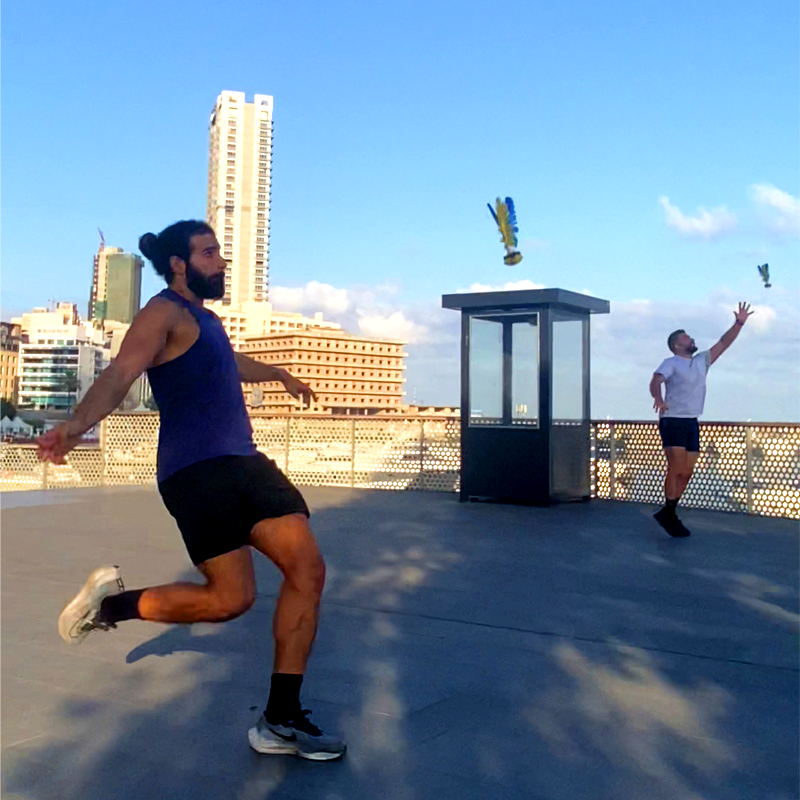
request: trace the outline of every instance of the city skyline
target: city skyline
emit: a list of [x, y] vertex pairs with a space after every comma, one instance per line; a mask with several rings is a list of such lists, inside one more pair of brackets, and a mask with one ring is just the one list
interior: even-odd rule
[[[148, 33], [150, 58], [141, 59], [131, 39], [116, 42], [127, 57], [109, 66], [91, 44], [107, 30], [140, 30], [134, 11], [97, 5], [68, 13], [54, 3], [39, 26], [11, 8], [4, 14], [6, 45], [3, 319], [54, 296], [82, 301], [83, 267], [99, 223], [115, 243], [134, 250], [138, 236], [182, 217], [204, 217], [208, 187], [208, 108], [225, 87], [276, 97], [280, 111], [270, 224], [268, 293], [276, 309], [308, 314], [317, 311], [356, 333], [408, 340], [408, 396], [430, 405], [457, 401], [458, 328], [439, 302], [442, 294], [482, 287], [559, 287], [610, 299], [611, 315], [593, 325], [593, 415], [652, 419], [647, 383], [665, 354], [667, 333], [683, 326], [708, 348], [730, 324], [737, 301], [753, 301], [757, 314], [710, 376], [706, 419], [800, 420], [800, 269], [800, 192], [798, 147], [796, 4], [779, 0], [766, 11], [746, 3], [712, 1], [701, 8], [684, 1], [664, 8], [623, 1], [611, 10], [584, 2], [548, 8], [510, 2], [515, 31], [504, 47], [497, 42], [490, 10], [457, 6], [323, 9], [308, 20], [298, 8], [230, 8], [227, 25], [250, 33], [222, 59], [194, 59], [188, 41], [203, 36], [204, 18], [178, 3], [164, 11], [163, 25]], [[523, 263], [508, 269], [486, 204], [499, 195], [515, 198]], [[49, 69], [57, 84], [46, 107], [38, 103], [48, 65], [67, 64], [69, 69]], [[88, 91], [110, 101], [74, 118]], [[102, 190], [110, 176], [128, 189], [109, 200]], [[769, 262], [774, 287], [765, 290], [755, 266]], [[142, 285], [145, 298], [162, 287], [148, 269]], [[500, 52], [507, 81], [485, 66]], [[129, 127], [121, 109], [148, 109]], [[55, 113], [73, 122], [56, 132], [48, 122]], [[178, 46], [166, 33], [176, 26], [186, 32]], [[39, 41], [36, 56], [22, 45]]]

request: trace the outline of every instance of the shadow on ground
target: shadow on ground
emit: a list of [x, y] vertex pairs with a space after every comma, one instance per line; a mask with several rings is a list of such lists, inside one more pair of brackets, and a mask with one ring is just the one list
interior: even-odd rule
[[250, 613], [224, 626], [161, 627], [129, 622], [113, 633], [95, 635], [79, 648], [60, 647], [53, 637], [54, 614], [95, 562], [119, 559], [131, 587], [190, 575], [177, 535], [153, 492], [85, 496], [77, 503], [4, 510], [3, 615], [3, 797], [30, 800], [222, 799], [501, 798], [556, 800], [606, 798], [788, 800], [798, 795], [797, 525], [698, 512], [691, 517], [696, 537], [686, 542], [663, 541], [644, 508], [598, 503], [549, 509], [462, 505], [445, 495], [308, 490], [314, 524], [330, 567], [322, 623], [302, 697], [318, 723], [343, 732], [351, 746], [345, 761], [324, 764], [259, 756], [247, 747], [246, 732], [265, 703], [269, 679], [271, 614], [279, 575], [267, 561], [258, 560], [259, 597]]

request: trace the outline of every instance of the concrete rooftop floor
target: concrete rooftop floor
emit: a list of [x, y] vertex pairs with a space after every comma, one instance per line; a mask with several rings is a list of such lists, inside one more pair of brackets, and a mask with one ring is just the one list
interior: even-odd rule
[[351, 750], [342, 762], [321, 763], [256, 755], [247, 746], [246, 732], [267, 700], [271, 654], [270, 622], [279, 573], [257, 555], [258, 598], [252, 611], [227, 625], [182, 627], [132, 621], [70, 649], [56, 635], [56, 615], [97, 564], [119, 563], [129, 589], [193, 575], [179, 535], [154, 489], [106, 489], [4, 494], [2, 500], [2, 768], [6, 800], [264, 800], [359, 800], [363, 798], [529, 800], [787, 800], [798, 797], [798, 523], [689, 510], [682, 516], [695, 535], [689, 540], [670, 540], [649, 519], [653, 508], [599, 501], [544, 509], [458, 503], [453, 495], [319, 489], [305, 490], [329, 570], [321, 626], [302, 696], [317, 722], [345, 734]]

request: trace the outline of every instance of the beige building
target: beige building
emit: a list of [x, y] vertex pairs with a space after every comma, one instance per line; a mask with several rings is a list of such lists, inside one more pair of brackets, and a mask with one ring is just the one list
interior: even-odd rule
[[[245, 337], [241, 351], [257, 360], [285, 368], [293, 375], [311, 386], [317, 396], [317, 403], [310, 408], [302, 410], [320, 413], [352, 415], [398, 414], [403, 412], [404, 359], [403, 342], [383, 340], [348, 334], [340, 330], [309, 329]], [[244, 385], [245, 397], [250, 408], [270, 413], [301, 411], [299, 402], [286, 393], [280, 383], [268, 383], [258, 386]]]
[[224, 91], [218, 97], [211, 115], [209, 127], [209, 166], [207, 196], [207, 221], [214, 228], [229, 266], [226, 278], [226, 292], [222, 302], [226, 305], [268, 300], [268, 293], [273, 97], [255, 94], [253, 103], [247, 103], [243, 92]]
[[210, 309], [220, 317], [234, 349], [241, 349], [246, 336], [258, 335], [307, 329], [311, 327], [328, 330], [341, 330], [341, 326], [336, 323], [325, 321], [321, 312], [315, 313], [313, 317], [306, 317], [299, 313], [274, 311], [270, 302], [250, 301], [244, 303], [227, 305], [217, 302], [206, 303], [206, 308]]
[[0, 322], [0, 398], [9, 399], [16, 405], [18, 401], [18, 370], [19, 348], [21, 333], [21, 325], [5, 322]]

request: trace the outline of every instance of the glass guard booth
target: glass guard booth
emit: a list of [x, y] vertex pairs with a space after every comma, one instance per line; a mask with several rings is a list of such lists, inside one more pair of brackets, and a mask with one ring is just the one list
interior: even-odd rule
[[589, 499], [590, 490], [590, 314], [610, 312], [609, 301], [559, 289], [443, 295], [442, 307], [461, 311], [461, 500], [488, 499], [503, 502], [548, 505], [552, 502]]

